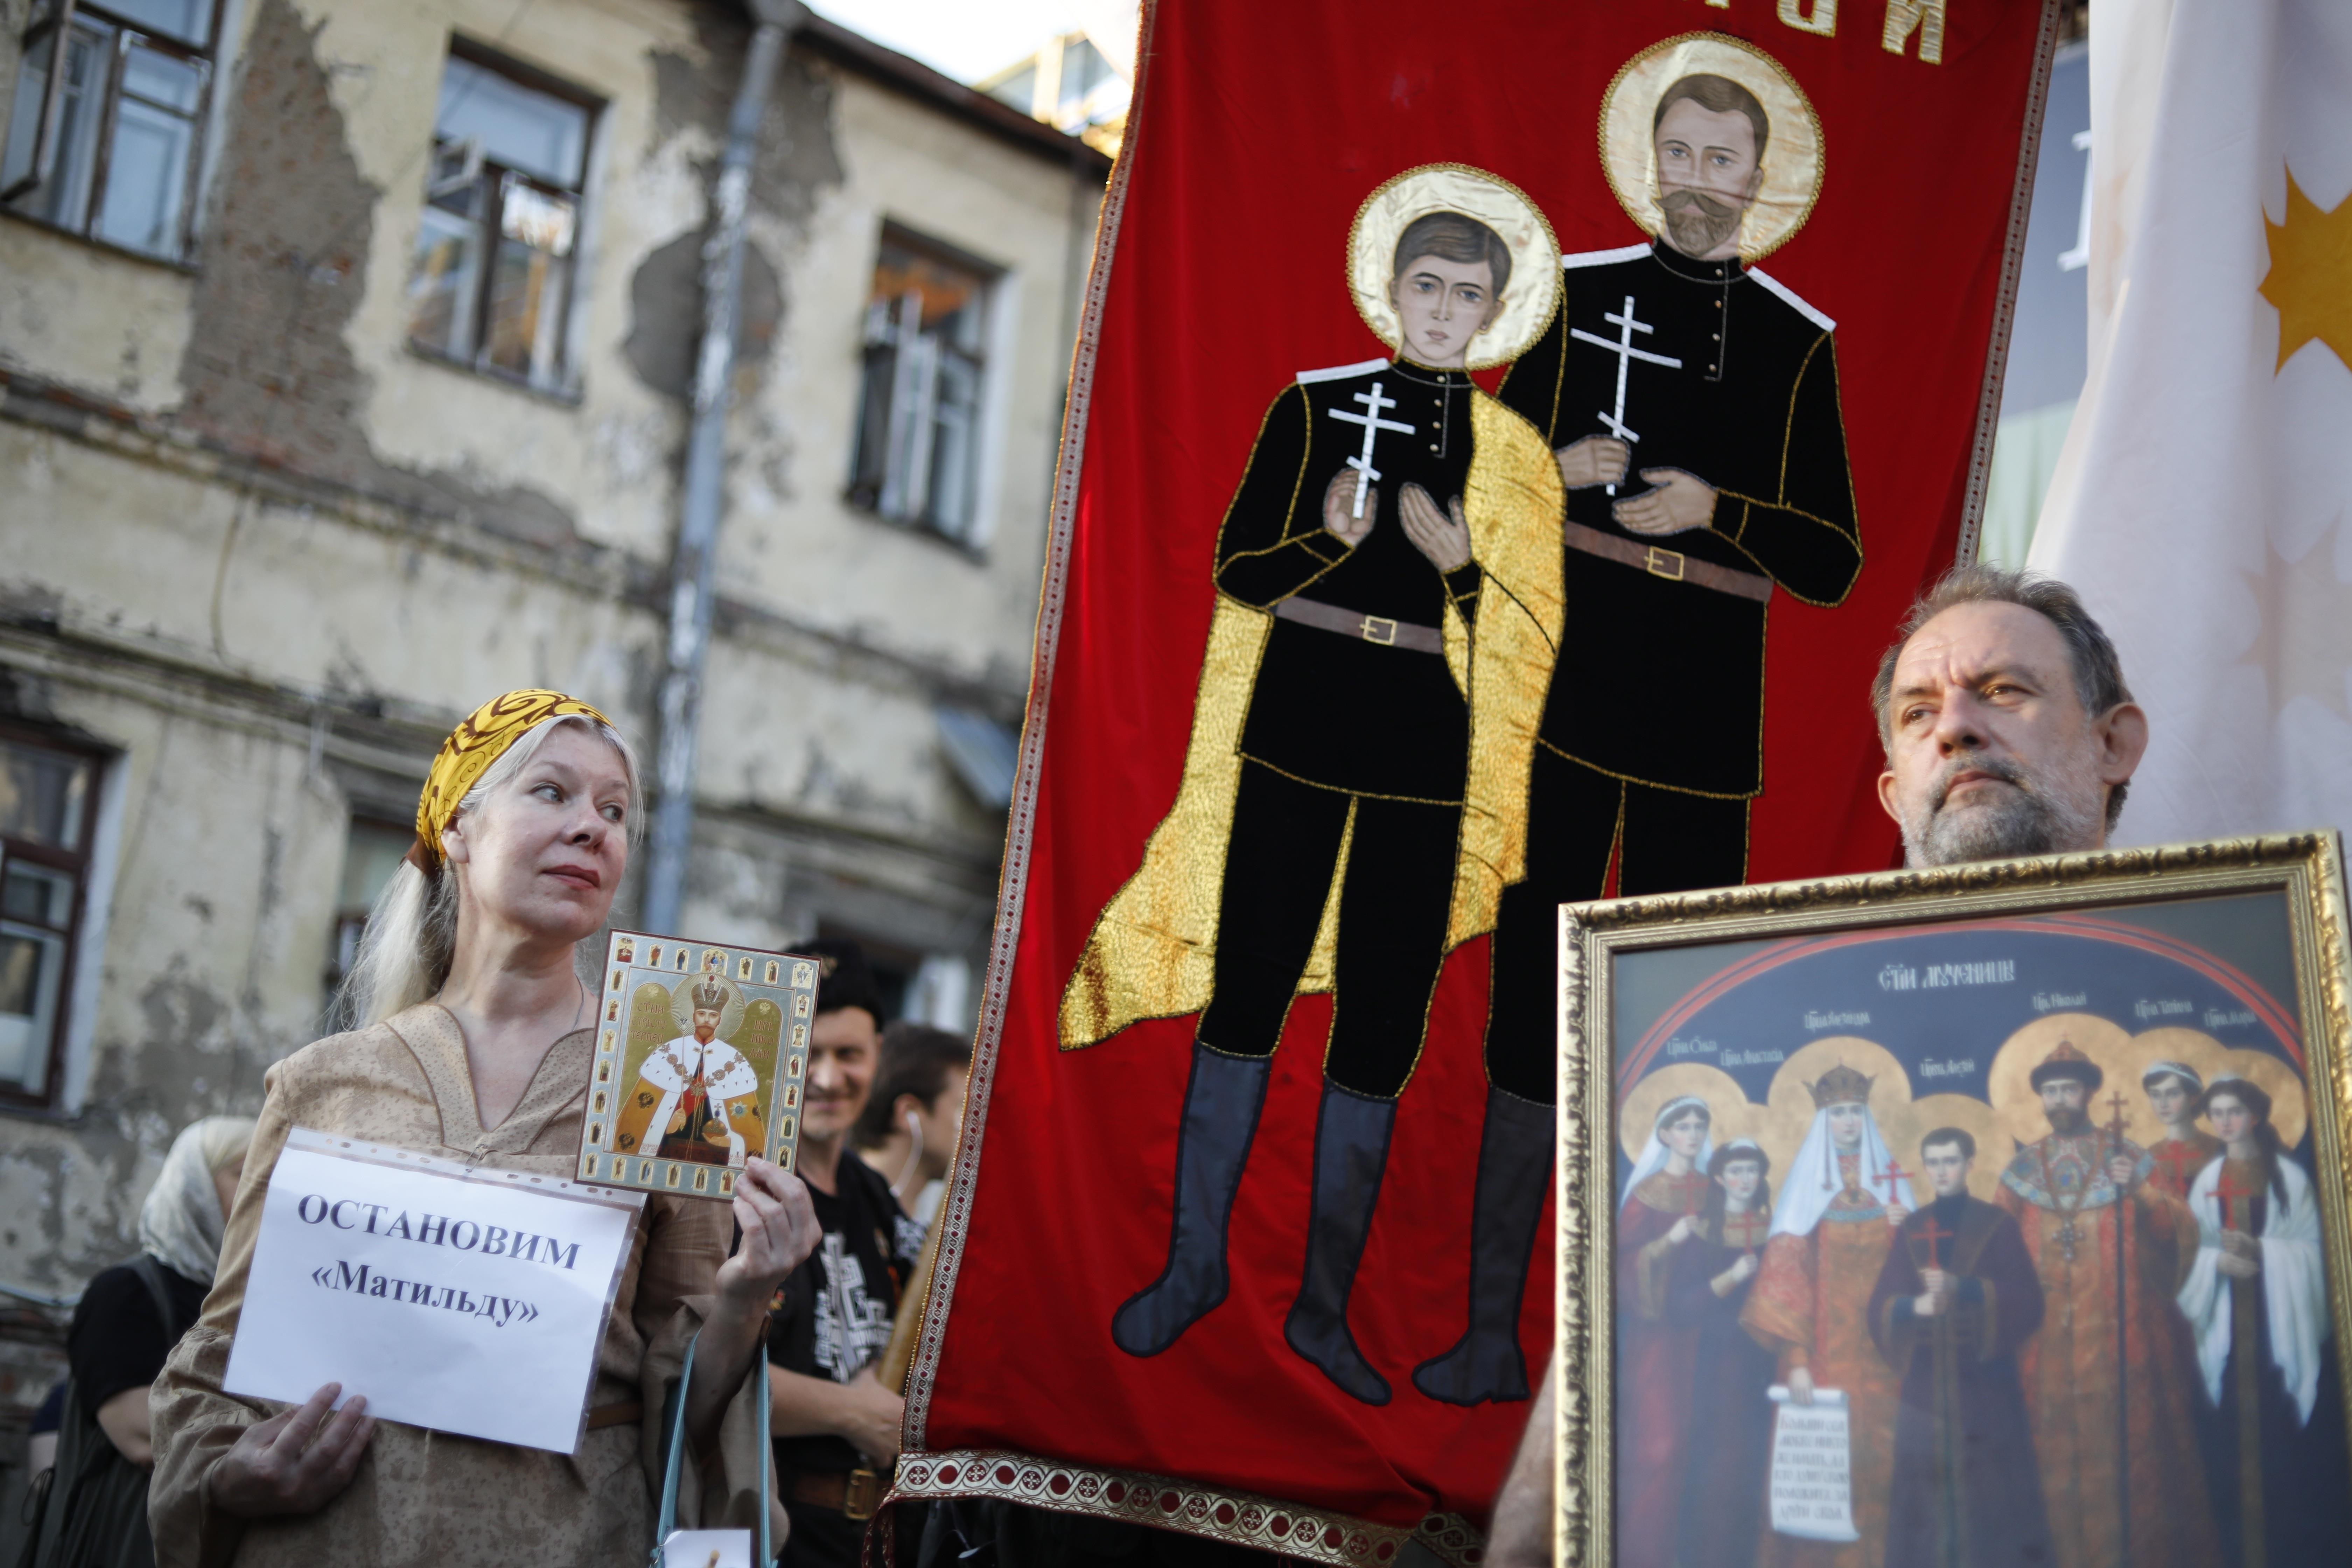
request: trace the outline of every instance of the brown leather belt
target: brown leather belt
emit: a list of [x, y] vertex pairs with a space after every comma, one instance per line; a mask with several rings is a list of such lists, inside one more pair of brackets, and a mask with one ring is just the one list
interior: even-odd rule
[[1383, 646], [1443, 656], [1444, 650], [1443, 636], [1438, 628], [1375, 616], [1304, 598], [1293, 597], [1281, 601], [1274, 610], [1277, 617]]
[[786, 1489], [794, 1501], [842, 1513], [848, 1520], [857, 1523], [872, 1518], [884, 1494], [884, 1478], [874, 1469], [860, 1468], [848, 1472], [796, 1474]]
[[641, 1402], [626, 1402], [593, 1407], [587, 1412], [586, 1429], [593, 1430], [637, 1422], [643, 1419], [644, 1407]]
[[1570, 548], [1634, 567], [1667, 580], [1685, 583], [1760, 603], [1769, 602], [1774, 588], [1770, 578], [1689, 558], [1681, 552], [1643, 543], [1571, 521], [1562, 522], [1564, 541]]

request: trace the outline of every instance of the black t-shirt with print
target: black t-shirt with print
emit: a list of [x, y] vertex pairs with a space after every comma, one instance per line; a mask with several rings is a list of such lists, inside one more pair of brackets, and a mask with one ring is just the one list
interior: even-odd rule
[[[809, 1186], [814, 1211], [824, 1234], [817, 1250], [790, 1276], [781, 1292], [769, 1347], [771, 1363], [792, 1372], [845, 1383], [877, 1358], [888, 1341], [901, 1290], [910, 1275], [924, 1238], [924, 1229], [904, 1215], [884, 1178], [848, 1149], [840, 1155], [834, 1195]], [[774, 1447], [781, 1475], [845, 1473], [864, 1462], [848, 1441], [832, 1435], [777, 1438]]]

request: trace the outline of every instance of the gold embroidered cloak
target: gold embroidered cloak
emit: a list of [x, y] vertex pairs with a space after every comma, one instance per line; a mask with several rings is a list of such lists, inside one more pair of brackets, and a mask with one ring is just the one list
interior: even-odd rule
[[[1471, 397], [1475, 449], [1462, 500], [1482, 585], [1471, 625], [1449, 603], [1442, 626], [1447, 665], [1471, 710], [1468, 766], [1446, 942], [1447, 951], [1493, 929], [1501, 889], [1523, 876], [1529, 765], [1563, 626], [1562, 483], [1553, 455], [1532, 426], [1481, 390]], [[1219, 900], [1240, 773], [1237, 745], [1274, 616], [1220, 594], [1213, 612], [1179, 796], [1147, 843], [1140, 867], [1104, 909], [1064, 991], [1058, 1035], [1066, 1050], [1099, 1043], [1142, 1018], [1185, 1016], [1206, 1007], [1212, 988]], [[1333, 984], [1339, 887], [1348, 858], [1343, 843], [1300, 993], [1328, 991]]]

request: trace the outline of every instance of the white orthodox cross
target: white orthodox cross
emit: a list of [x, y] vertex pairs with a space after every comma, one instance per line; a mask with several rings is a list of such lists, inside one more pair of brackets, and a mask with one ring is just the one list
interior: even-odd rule
[[[1628, 369], [1631, 360], [1638, 359], [1669, 368], [1682, 368], [1681, 360], [1633, 348], [1633, 332], [1651, 333], [1654, 328], [1635, 319], [1633, 296], [1624, 296], [1622, 314], [1604, 313], [1603, 321], [1621, 329], [1615, 342], [1578, 329], [1570, 329], [1571, 336], [1600, 347], [1618, 357], [1614, 412], [1597, 415], [1610, 433], [1630, 445], [1639, 442], [1639, 435], [1624, 424]], [[1605, 486], [1605, 493], [1614, 496], [1616, 485]]]
[[1369, 483], [1382, 477], [1371, 463], [1378, 432], [1384, 430], [1409, 435], [1416, 428], [1412, 425], [1381, 418], [1382, 409], [1399, 406], [1395, 400], [1383, 397], [1383, 384], [1375, 382], [1369, 392], [1355, 395], [1351, 400], [1367, 405], [1363, 415], [1336, 409], [1327, 410], [1331, 417], [1364, 426], [1364, 434], [1360, 455], [1346, 458], [1346, 466], [1356, 470], [1359, 474], [1351, 516], [1360, 520], [1363, 515]]

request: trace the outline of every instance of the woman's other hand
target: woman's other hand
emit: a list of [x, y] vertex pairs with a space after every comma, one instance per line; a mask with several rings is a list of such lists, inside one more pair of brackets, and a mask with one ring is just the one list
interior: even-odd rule
[[822, 1234], [807, 1188], [799, 1177], [761, 1158], [749, 1158], [735, 1188], [732, 1215], [742, 1234], [738, 1247], [718, 1270], [717, 1283], [721, 1295], [755, 1311], [763, 1311], [777, 1288], [818, 1247]]
[[308, 1401], [246, 1429], [229, 1451], [215, 1466], [206, 1483], [210, 1500], [227, 1513], [247, 1518], [312, 1513], [346, 1489], [368, 1445], [374, 1425], [362, 1396], [354, 1396], [341, 1411], [329, 1414], [341, 1385], [331, 1383], [320, 1388]]

